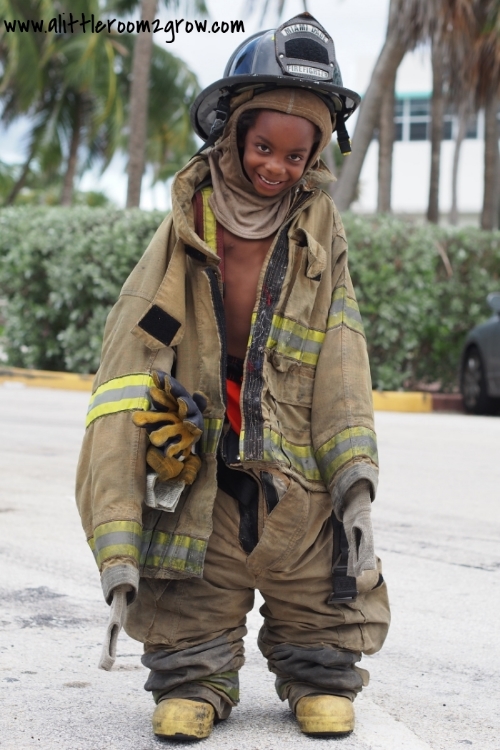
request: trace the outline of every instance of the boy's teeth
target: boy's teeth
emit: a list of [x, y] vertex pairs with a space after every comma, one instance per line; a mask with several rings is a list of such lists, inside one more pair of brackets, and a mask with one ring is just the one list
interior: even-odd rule
[[261, 174], [261, 178], [267, 183], [271, 185], [275, 185], [280, 184], [280, 181], [272, 182], [268, 180], [264, 177]]

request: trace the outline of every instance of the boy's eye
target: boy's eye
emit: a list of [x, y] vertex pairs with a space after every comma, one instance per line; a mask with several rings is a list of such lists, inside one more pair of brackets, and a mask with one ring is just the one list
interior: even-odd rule
[[302, 156], [301, 156], [297, 154], [293, 154], [289, 156], [292, 161], [298, 162], [302, 160]]
[[269, 147], [263, 144], [256, 144], [258, 149], [266, 153], [269, 151]]

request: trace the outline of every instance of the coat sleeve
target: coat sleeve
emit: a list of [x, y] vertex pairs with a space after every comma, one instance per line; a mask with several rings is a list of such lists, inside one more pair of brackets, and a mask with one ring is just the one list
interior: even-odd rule
[[131, 418], [131, 411], [149, 408], [148, 389], [152, 384], [151, 369], [161, 369], [170, 373], [174, 358], [174, 348], [158, 341], [140, 328], [140, 321], [155, 311], [158, 294], [176, 246], [171, 223], [167, 218], [159, 228], [145, 253], [125, 283], [118, 301], [109, 314], [105, 328], [100, 366], [95, 379], [86, 422], [86, 429], [78, 465], [76, 483], [76, 499], [84, 530], [100, 571], [104, 595], [109, 604], [113, 588], [121, 584], [129, 584], [135, 592], [138, 586], [142, 531], [142, 506], [146, 490], [146, 432], [134, 425]]
[[332, 252], [332, 291], [326, 333], [319, 357], [315, 377], [311, 423], [314, 452], [324, 482], [331, 494], [335, 511], [339, 516], [345, 494], [354, 483], [361, 479], [370, 480], [372, 500], [376, 491], [378, 475], [378, 461], [373, 409], [371, 378], [364, 330], [347, 264], [347, 244], [340, 218], [335, 211], [335, 229]]

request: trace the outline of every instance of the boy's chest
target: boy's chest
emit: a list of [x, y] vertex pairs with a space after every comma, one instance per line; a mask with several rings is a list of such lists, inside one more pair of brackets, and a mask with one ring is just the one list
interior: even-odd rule
[[225, 287], [224, 304], [226, 316], [226, 325], [228, 340], [228, 350], [230, 354], [244, 358], [250, 329], [252, 313], [255, 305], [258, 282], [263, 263], [274, 238], [274, 234], [261, 240], [250, 240], [241, 238], [224, 229], [224, 281]]

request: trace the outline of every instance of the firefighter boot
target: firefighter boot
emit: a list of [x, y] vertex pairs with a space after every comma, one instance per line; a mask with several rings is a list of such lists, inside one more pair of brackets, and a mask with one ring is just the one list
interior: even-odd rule
[[159, 703], [153, 714], [153, 731], [156, 736], [179, 741], [200, 740], [209, 736], [212, 731], [215, 713], [213, 706], [205, 702], [194, 700], [178, 698], [164, 699]]
[[354, 730], [354, 712], [352, 703], [348, 698], [332, 695], [308, 695], [300, 699], [295, 708], [295, 714], [302, 732], [308, 735], [324, 737], [332, 737], [340, 735], [346, 735]]

